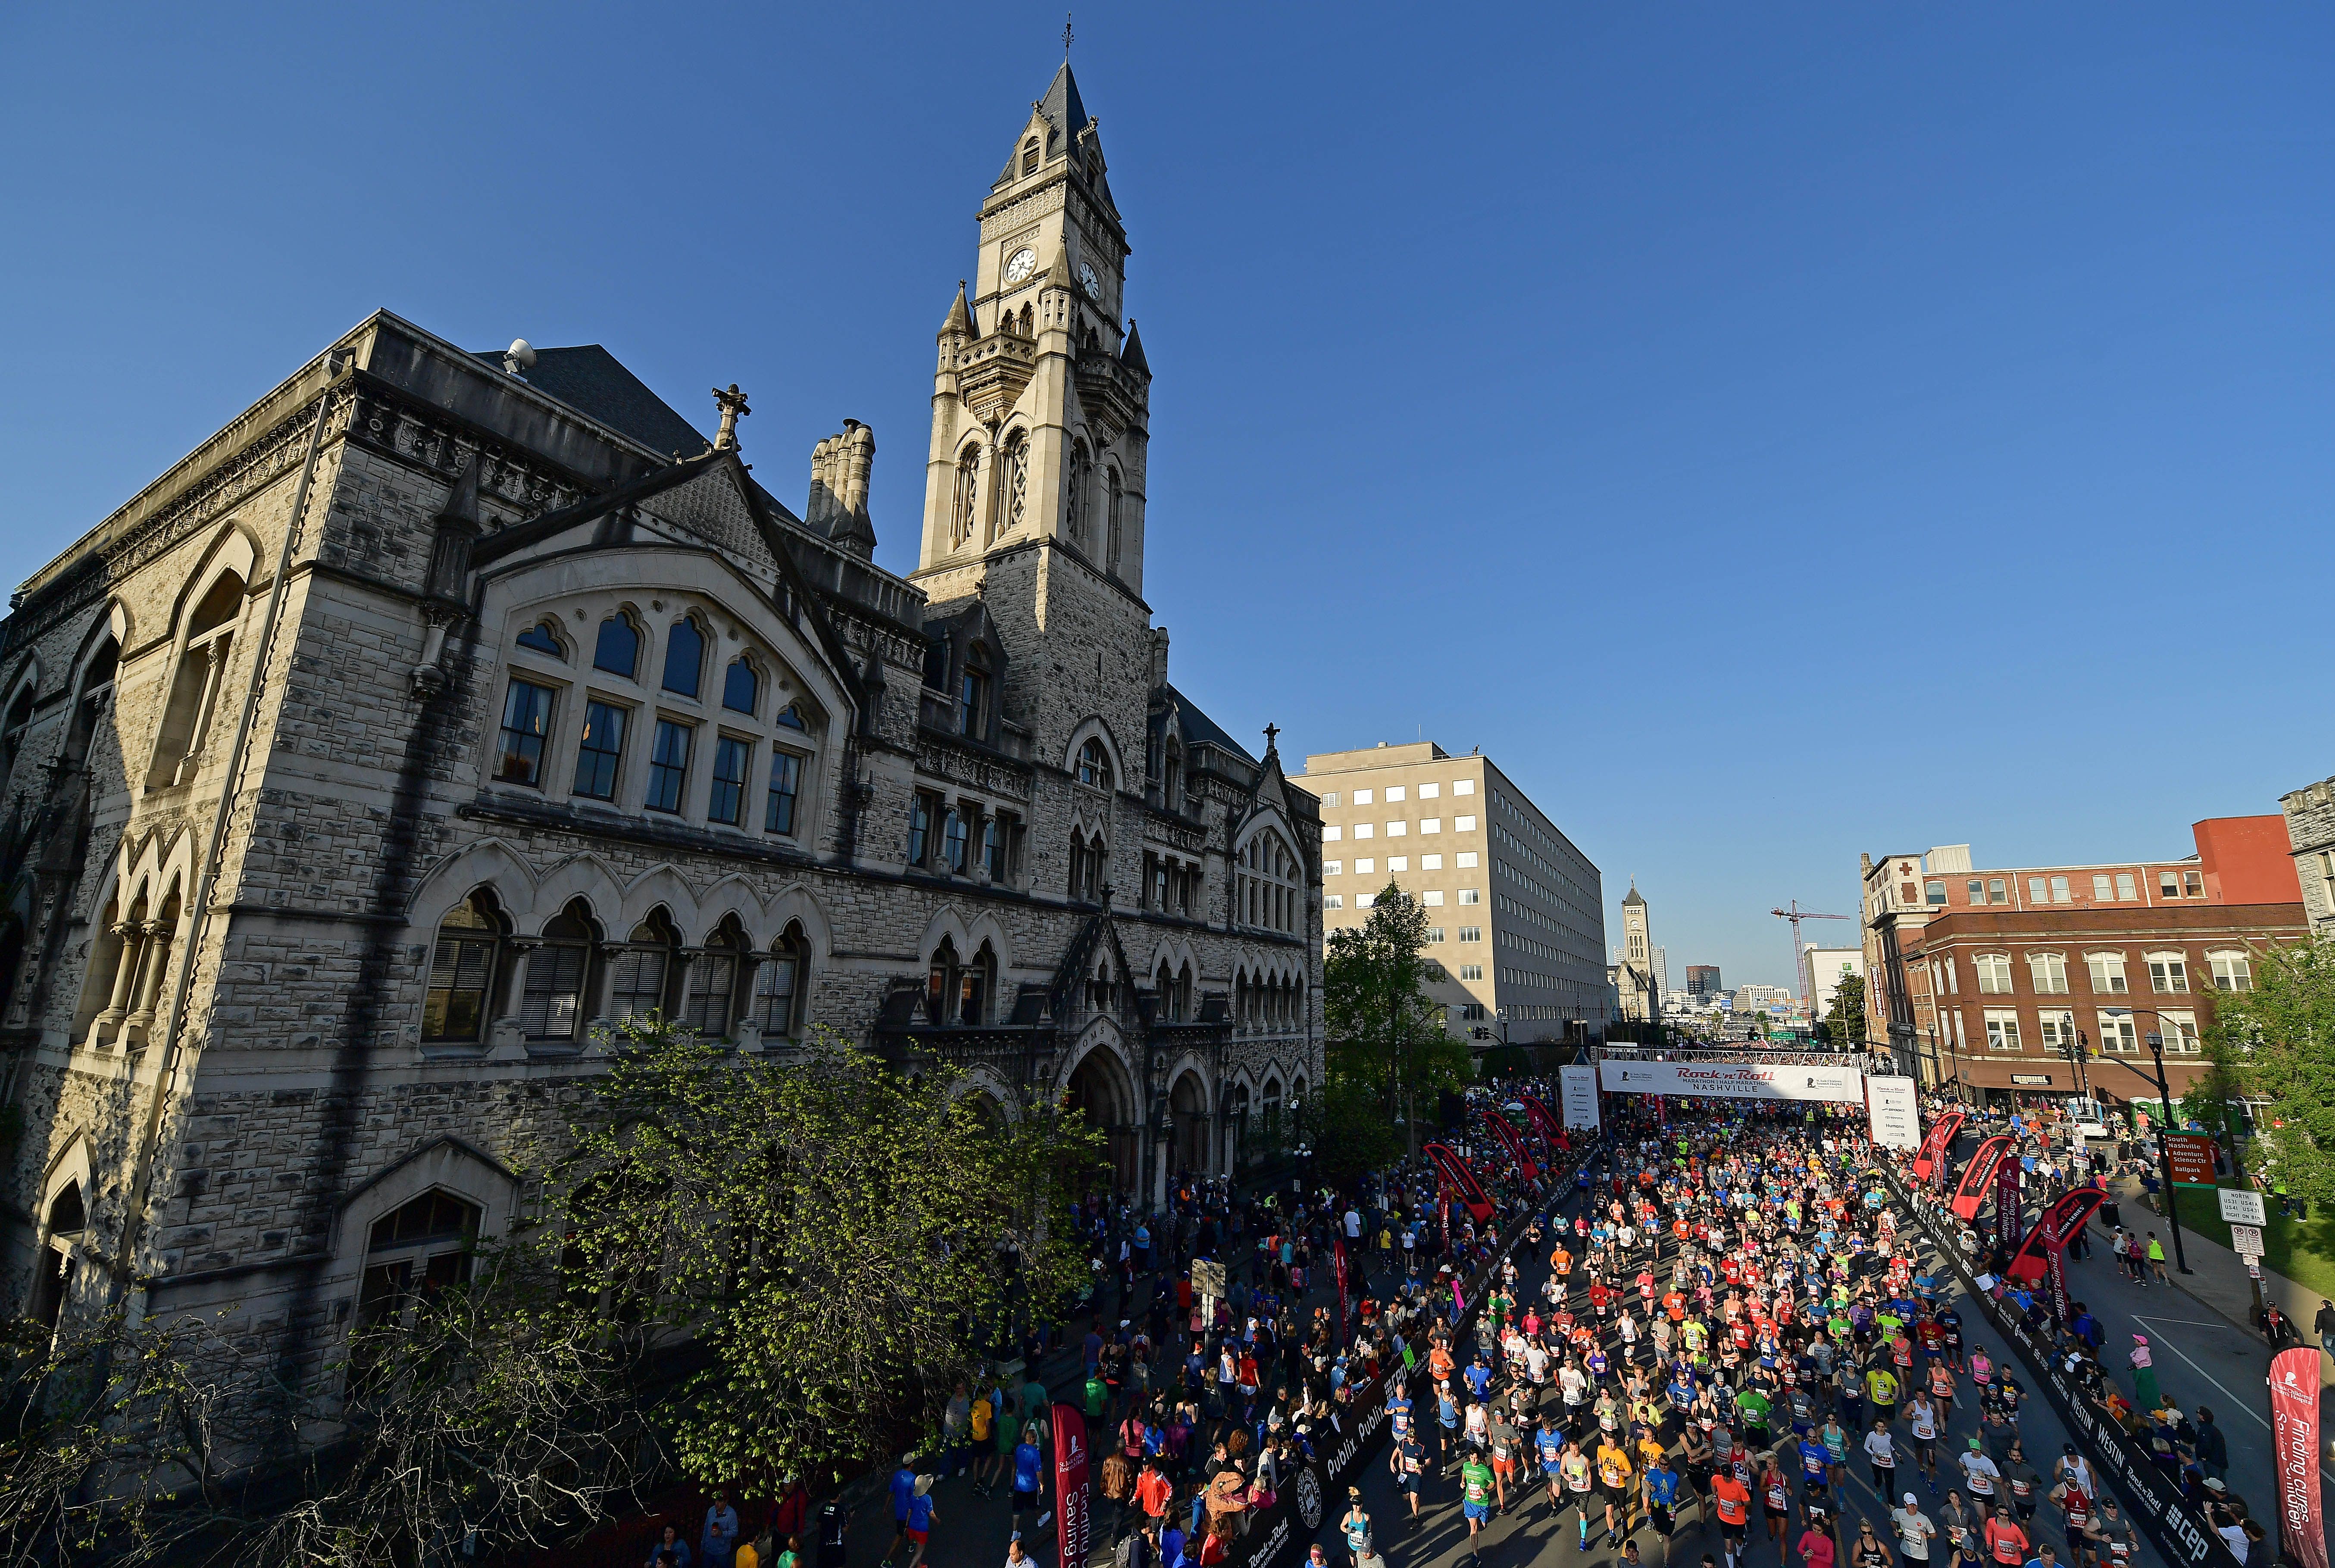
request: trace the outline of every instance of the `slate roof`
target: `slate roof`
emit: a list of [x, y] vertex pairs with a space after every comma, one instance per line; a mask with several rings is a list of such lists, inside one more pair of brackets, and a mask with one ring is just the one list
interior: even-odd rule
[[[692, 458], [704, 450], [711, 441], [598, 344], [576, 346], [537, 349], [537, 363], [526, 372], [524, 379], [537, 389], [565, 402], [595, 420], [663, 453]], [[479, 352], [477, 357], [501, 370], [503, 350]]]
[[1039, 111], [1064, 138], [1073, 141], [1089, 122], [1070, 63], [1066, 58], [1039, 104]]
[[1215, 745], [1237, 755], [1254, 766], [1261, 766], [1257, 759], [1235, 740], [1170, 682], [1165, 689], [1180, 717], [1183, 734], [1187, 741]]

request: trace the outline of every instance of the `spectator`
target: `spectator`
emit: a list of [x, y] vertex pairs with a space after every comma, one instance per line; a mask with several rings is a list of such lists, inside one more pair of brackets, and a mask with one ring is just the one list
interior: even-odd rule
[[739, 1518], [726, 1494], [718, 1492], [705, 1513], [700, 1547], [704, 1568], [731, 1568], [740, 1533]]

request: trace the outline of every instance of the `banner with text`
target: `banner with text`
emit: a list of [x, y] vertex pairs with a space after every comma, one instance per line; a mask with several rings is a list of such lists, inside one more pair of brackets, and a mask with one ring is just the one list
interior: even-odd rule
[[1090, 1541], [1090, 1461], [1084, 1417], [1078, 1408], [1058, 1401], [1052, 1405], [1052, 1420], [1058, 1561], [1064, 1563], [1085, 1564]]
[[2321, 1509], [2320, 1477], [2320, 1350], [2305, 1346], [2282, 1350], [2272, 1358], [2269, 1376], [2279, 1492], [2279, 1515], [2289, 1561], [2306, 1568], [2329, 1568], [2328, 1544]]
[[1598, 1095], [1598, 1072], [1596, 1068], [1585, 1065], [1569, 1065], [1559, 1068], [1562, 1111], [1565, 1128], [1598, 1130], [1601, 1126]]
[[1766, 1065], [1751, 1063], [1627, 1060], [1608, 1059], [1599, 1064], [1599, 1085], [1608, 1092], [1758, 1100], [1863, 1101], [1865, 1075], [1854, 1068], [1817, 1065]]
[[1871, 1140], [1876, 1147], [1914, 1149], [1921, 1146], [1916, 1083], [1909, 1077], [1875, 1075], [1865, 1079]]

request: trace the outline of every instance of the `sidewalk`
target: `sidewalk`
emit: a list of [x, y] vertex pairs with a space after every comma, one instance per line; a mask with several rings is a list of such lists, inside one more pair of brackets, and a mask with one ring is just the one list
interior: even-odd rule
[[[2224, 1246], [2184, 1228], [2181, 1247], [2192, 1272], [2185, 1275], [2173, 1267], [2172, 1233], [2165, 1215], [2150, 1210], [2139, 1181], [2127, 1177], [2117, 1185], [2117, 1196], [2128, 1233], [2144, 1235], [2154, 1228], [2165, 1244], [2171, 1277], [2182, 1291], [2252, 1335], [2268, 1350], [2268, 1343], [2255, 1323], [2253, 1285], [2243, 1261]], [[2316, 1345], [2317, 1336], [2311, 1326], [2324, 1297], [2264, 1265], [2260, 1281], [2264, 1302], [2274, 1302], [2287, 1316], [2302, 1345]], [[2335, 1387], [2335, 1366], [2322, 1354], [2320, 1363], [2321, 1388]], [[2111, 1233], [2100, 1226], [2104, 1238]]]

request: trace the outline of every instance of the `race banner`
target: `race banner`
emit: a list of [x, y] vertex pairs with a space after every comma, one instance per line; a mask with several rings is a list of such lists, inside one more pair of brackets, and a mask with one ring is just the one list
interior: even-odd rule
[[2329, 1552], [2322, 1513], [2320, 1477], [2320, 1350], [2301, 1345], [2280, 1352], [2272, 1359], [2269, 1378], [2279, 1494], [2278, 1513], [2288, 1561], [2305, 1568], [2329, 1568]]
[[1494, 1211], [1494, 1205], [1474, 1174], [1454, 1150], [1440, 1143], [1429, 1143], [1422, 1151], [1431, 1161], [1439, 1174], [1439, 1185], [1446, 1195], [1458, 1196], [1479, 1224], [1488, 1221]]
[[1915, 1148], [1921, 1146], [1917, 1089], [1914, 1079], [1901, 1076], [1873, 1075], [1866, 1078], [1865, 1085], [1870, 1138], [1875, 1148]]
[[1559, 1068], [1561, 1100], [1565, 1128], [1594, 1130], [1601, 1128], [1598, 1074], [1596, 1067], [1586, 1065], [1571, 1065]]
[[1608, 1059], [1598, 1064], [1599, 1088], [1607, 1092], [1649, 1095], [1674, 1095], [1739, 1100], [1864, 1102], [1864, 1074], [1853, 1068], [1816, 1065], [1768, 1065], [1743, 1062], [1691, 1062]]
[[1943, 1170], [1953, 1140], [1965, 1118], [1963, 1111], [1955, 1109], [1948, 1111], [1934, 1120], [1913, 1165], [1913, 1172], [1918, 1181], [1929, 1182], [1933, 1174]]
[[2065, 1193], [2040, 1215], [2034, 1231], [2028, 1234], [2005, 1269], [2003, 1277], [2031, 1288], [2049, 1278], [2051, 1282], [2055, 1310], [2064, 1322], [2069, 1316], [2065, 1301], [2064, 1251], [2106, 1199], [2098, 1189], [2087, 1187]]
[[2005, 1248], [2017, 1248], [2023, 1238], [2024, 1220], [2021, 1182], [2023, 1164], [2016, 1150], [2007, 1150], [1996, 1166], [1996, 1206], [1995, 1227], [1998, 1243]]
[[1517, 1129], [1497, 1111], [1487, 1108], [1479, 1113], [1507, 1148], [1524, 1180], [1533, 1182], [1538, 1180], [1539, 1167], [1531, 1157]]
[[1997, 1135], [1982, 1141], [1963, 1168], [1952, 1202], [1952, 1212], [1962, 1220], [1974, 1220], [1988, 1194], [1989, 1185], [1994, 1178], [1997, 1165], [2007, 1154], [2011, 1141], [2008, 1136]]
[[1052, 1405], [1052, 1424], [1058, 1562], [1068, 1564], [1085, 1564], [1090, 1539], [1090, 1460], [1084, 1415], [1074, 1406], [1058, 1401]]
[[1535, 1128], [1543, 1140], [1545, 1153], [1553, 1164], [1555, 1155], [1565, 1146], [1560, 1125], [1536, 1095], [1525, 1094], [1517, 1097], [1526, 1108], [1528, 1120]]
[[1339, 1302], [1339, 1316], [1340, 1321], [1339, 1344], [1351, 1343], [1348, 1328], [1350, 1292], [1349, 1280], [1349, 1260], [1344, 1237], [1333, 1238], [1333, 1263]]

